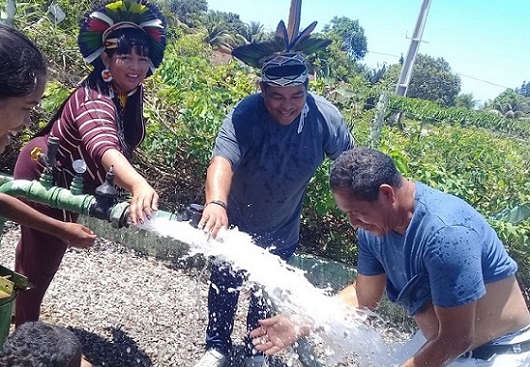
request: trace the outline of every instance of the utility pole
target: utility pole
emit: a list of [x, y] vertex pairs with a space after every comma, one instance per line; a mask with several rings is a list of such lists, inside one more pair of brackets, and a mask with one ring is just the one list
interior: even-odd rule
[[401, 73], [396, 86], [396, 94], [402, 96], [406, 96], [407, 89], [411, 78], [415, 59], [418, 52], [419, 46], [422, 40], [423, 33], [431, 0], [423, 0], [420, 12], [416, 24], [408, 51], [402, 67]]
[[16, 14], [16, 5], [15, 0], [7, 0], [5, 17], [4, 19], [0, 19], [0, 23], [10, 26], [12, 26], [15, 14]]

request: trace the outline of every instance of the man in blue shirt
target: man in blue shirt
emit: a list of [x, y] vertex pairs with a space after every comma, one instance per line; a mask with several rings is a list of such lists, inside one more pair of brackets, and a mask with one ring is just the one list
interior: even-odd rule
[[[332, 104], [323, 98], [308, 92], [308, 71], [303, 55], [299, 53], [279, 53], [268, 57], [262, 62], [260, 88], [262, 92], [243, 99], [226, 118], [217, 137], [205, 184], [206, 204], [198, 226], [215, 237], [220, 229], [235, 225], [240, 230], [253, 236], [256, 243], [286, 260], [293, 254], [299, 243], [300, 220], [304, 194], [307, 184], [326, 156], [335, 159], [341, 152], [353, 148], [353, 138], [340, 113]], [[231, 335], [243, 274], [235, 274], [225, 263], [221, 266], [213, 264], [208, 302], [209, 314], [206, 342], [207, 352], [195, 367], [223, 366], [231, 349]], [[249, 331], [258, 326], [258, 320], [267, 316], [267, 306], [258, 294], [251, 294], [247, 326]], [[261, 365], [264, 356], [249, 356], [246, 361], [247, 366]]]
[[[521, 367], [530, 365], [530, 316], [515, 276], [517, 265], [509, 256], [496, 234], [481, 215], [463, 200], [402, 177], [389, 156], [371, 149], [357, 148], [343, 153], [336, 161], [331, 172], [330, 185], [337, 205], [347, 216], [352, 226], [358, 228], [358, 275], [355, 283], [340, 292], [338, 297], [356, 307], [376, 309], [385, 291], [390, 299], [406, 308], [419, 327], [419, 334], [412, 339], [417, 346], [399, 362], [401, 367], [484, 366], [499, 366]], [[282, 341], [291, 341], [308, 331], [308, 327], [286, 329], [286, 319], [279, 316], [260, 322], [262, 326], [250, 334], [259, 338], [263, 345], [255, 345], [257, 349], [271, 353], [285, 346]]]

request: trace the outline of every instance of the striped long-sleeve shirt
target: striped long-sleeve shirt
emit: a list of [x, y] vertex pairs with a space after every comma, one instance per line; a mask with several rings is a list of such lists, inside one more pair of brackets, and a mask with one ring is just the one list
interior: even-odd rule
[[142, 94], [141, 88], [136, 92], [134, 98], [130, 98], [127, 107], [130, 111], [124, 110], [121, 119], [124, 127], [120, 128], [118, 102], [117, 98], [112, 98], [87, 87], [80, 87], [69, 98], [65, 105], [60, 118], [54, 123], [50, 134], [58, 138], [60, 142], [57, 155], [58, 169], [65, 174], [64, 178], [68, 183], [73, 176], [72, 162], [81, 158], [86, 162], [87, 168], [85, 175], [85, 191], [92, 193], [94, 188], [104, 181], [106, 171], [101, 162], [103, 154], [110, 149], [116, 149], [124, 154], [127, 149], [123, 145], [128, 144], [129, 151], [135, 148], [144, 140], [145, 126], [142, 116], [136, 116], [126, 119], [133, 113], [141, 114]]

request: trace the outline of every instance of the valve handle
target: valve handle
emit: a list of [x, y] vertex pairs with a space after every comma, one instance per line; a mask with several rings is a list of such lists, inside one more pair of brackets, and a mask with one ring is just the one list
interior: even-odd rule
[[32, 160], [36, 161], [40, 160], [43, 155], [43, 149], [39, 147], [36, 147], [31, 150], [30, 155]]

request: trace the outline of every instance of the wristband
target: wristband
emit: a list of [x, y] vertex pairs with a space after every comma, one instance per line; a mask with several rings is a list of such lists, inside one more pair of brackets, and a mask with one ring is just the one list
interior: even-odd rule
[[221, 200], [213, 200], [209, 202], [205, 205], [214, 204], [215, 204], [220, 206], [226, 210], [227, 210], [227, 204]]

